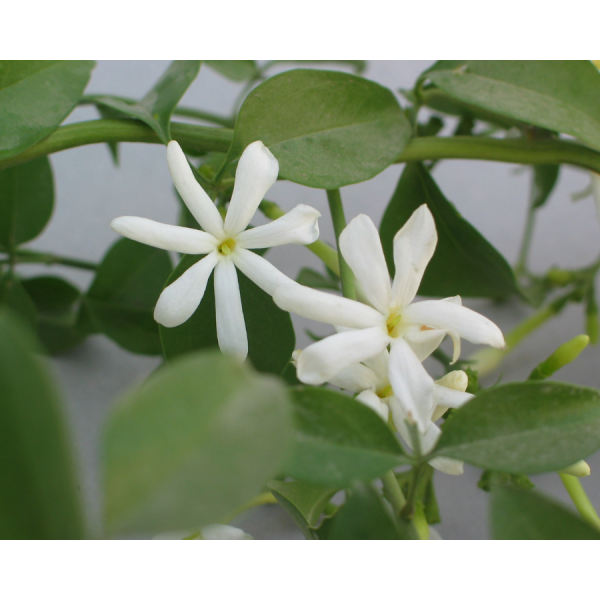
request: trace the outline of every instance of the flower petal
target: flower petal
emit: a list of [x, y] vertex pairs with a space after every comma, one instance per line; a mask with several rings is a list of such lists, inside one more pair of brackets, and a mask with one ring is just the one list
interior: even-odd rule
[[378, 381], [377, 386], [384, 388], [389, 385], [389, 353], [387, 348], [380, 353], [362, 362], [376, 374]]
[[400, 405], [408, 417], [413, 419], [422, 433], [427, 431], [435, 404], [434, 395], [434, 381], [427, 373], [418, 358], [405, 340], [398, 338], [392, 341], [390, 354], [389, 377], [394, 394]]
[[216, 322], [217, 336], [219, 347], [223, 353], [232, 355], [242, 361], [248, 356], [248, 342], [236, 269], [232, 261], [226, 259], [220, 261], [215, 268], [215, 279], [214, 286], [215, 290]]
[[424, 361], [441, 343], [446, 335], [446, 331], [437, 329], [428, 329], [422, 330], [419, 325], [408, 327], [403, 337], [409, 345], [420, 361]]
[[359, 329], [379, 325], [384, 327], [385, 321], [384, 316], [373, 308], [361, 303], [332, 294], [326, 293], [303, 286], [295, 284], [278, 287], [273, 297], [276, 304], [283, 309], [316, 321]]
[[391, 298], [391, 289], [390, 278], [378, 231], [370, 218], [364, 214], [360, 214], [351, 221], [339, 236], [339, 246], [343, 256], [361, 285], [362, 291], [370, 304], [383, 313], [388, 310]]
[[164, 289], [159, 298], [154, 313], [154, 318], [157, 322], [166, 327], [175, 327], [187, 321], [195, 311], [202, 300], [208, 280], [218, 260], [216, 252], [212, 252], [188, 269], [174, 282]]
[[365, 390], [374, 390], [377, 386], [378, 378], [374, 371], [363, 364], [358, 363], [344, 369], [330, 379], [329, 383], [342, 389], [350, 391], [354, 393], [361, 392]]
[[287, 244], [300, 244], [304, 245], [313, 243], [318, 239], [319, 235], [318, 219], [321, 215], [317, 210], [307, 205], [299, 204], [283, 216], [267, 224], [242, 231], [236, 238], [242, 247], [251, 249], [272, 247]]
[[174, 185], [193, 216], [205, 231], [217, 237], [223, 237], [223, 221], [215, 204], [196, 180], [184, 154], [179, 145], [176, 141], [170, 141], [167, 147], [167, 159], [169, 168]]
[[387, 423], [389, 415], [389, 406], [384, 402], [373, 392], [369, 390], [366, 390], [357, 395], [356, 399], [373, 410]]
[[460, 475], [464, 473], [464, 463], [460, 460], [447, 457], [440, 456], [433, 459], [428, 463], [436, 469], [447, 474], [452, 475]]
[[157, 222], [146, 218], [130, 216], [124, 216], [114, 219], [111, 223], [111, 228], [122, 236], [157, 248], [179, 252], [185, 254], [207, 254], [216, 248], [217, 239], [209, 233], [190, 228], [170, 225]]
[[272, 296], [279, 286], [288, 285], [299, 287], [299, 285], [276, 268], [268, 261], [255, 253], [243, 248], [237, 248], [232, 256], [232, 260], [237, 267], [242, 272], [257, 285], [267, 293]]
[[436, 405], [447, 408], [459, 408], [475, 396], [474, 395], [466, 392], [450, 389], [444, 386], [436, 385], [435, 388], [435, 395]]
[[246, 148], [240, 158], [236, 171], [234, 189], [225, 220], [224, 228], [229, 236], [236, 236], [246, 228], [259, 205], [266, 193], [277, 180], [279, 165], [277, 160], [261, 141], [255, 141]]
[[488, 344], [496, 348], [505, 348], [505, 342], [501, 331], [494, 323], [482, 315], [455, 303], [442, 300], [429, 300], [411, 304], [403, 312], [403, 317], [409, 323], [425, 325], [438, 329], [453, 330], [461, 337], [473, 343]]
[[360, 362], [377, 354], [383, 350], [388, 343], [389, 339], [386, 332], [380, 327], [372, 327], [365, 329], [335, 334], [311, 345], [300, 353], [298, 361], [297, 375], [301, 382], [313, 385], [319, 385], [328, 381], [344, 369], [356, 363]]
[[409, 219], [394, 237], [394, 262], [396, 270], [392, 291], [393, 302], [400, 308], [407, 306], [415, 298], [425, 270], [434, 253], [438, 239], [434, 219], [425, 203], [415, 210]]
[[249, 534], [238, 528], [228, 525], [216, 524], [206, 526], [201, 529], [201, 535], [204, 540], [253, 540], [254, 538]]

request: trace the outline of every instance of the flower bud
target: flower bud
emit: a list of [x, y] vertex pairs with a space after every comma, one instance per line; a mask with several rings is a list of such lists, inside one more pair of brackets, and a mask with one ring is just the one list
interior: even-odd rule
[[590, 340], [588, 336], [582, 334], [563, 344], [557, 348], [553, 354], [535, 368], [529, 376], [529, 380], [543, 380], [550, 376], [561, 368], [574, 361], [588, 344]]
[[468, 386], [469, 381], [467, 375], [465, 371], [459, 370], [455, 370], [448, 373], [441, 378], [435, 381], [436, 384], [443, 386], [447, 388], [463, 392], [465, 392]]
[[570, 466], [560, 470], [559, 473], [571, 475], [577, 477], [584, 477], [589, 476], [591, 472], [589, 464], [585, 460], [581, 460], [576, 463]]

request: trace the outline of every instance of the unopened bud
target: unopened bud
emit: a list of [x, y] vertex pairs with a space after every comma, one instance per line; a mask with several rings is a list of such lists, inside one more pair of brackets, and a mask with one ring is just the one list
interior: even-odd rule
[[585, 477], [590, 475], [591, 471], [589, 464], [585, 460], [581, 460], [576, 463], [570, 466], [560, 470], [559, 473], [567, 474], [576, 477]]
[[441, 378], [435, 381], [435, 383], [444, 387], [462, 392], [466, 391], [469, 382], [468, 377], [465, 371], [459, 370], [455, 370], [448, 373]]
[[563, 367], [575, 360], [588, 344], [590, 340], [588, 336], [582, 334], [563, 344], [557, 348], [553, 354], [535, 368], [529, 376], [528, 380], [543, 380], [550, 376]]

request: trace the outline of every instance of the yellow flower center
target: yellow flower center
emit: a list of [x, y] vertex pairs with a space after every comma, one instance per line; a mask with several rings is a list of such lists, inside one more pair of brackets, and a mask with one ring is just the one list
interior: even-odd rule
[[377, 392], [377, 395], [382, 399], [388, 398], [389, 397], [393, 395], [393, 391], [391, 385], [387, 385], [387, 386]]
[[234, 251], [236, 244], [235, 240], [230, 238], [230, 239], [225, 240], [218, 248], [218, 252], [222, 254], [223, 255], [227, 256], [229, 255]]
[[387, 327], [388, 333], [391, 337], [398, 337], [399, 332], [398, 327], [402, 319], [401, 314], [394, 312], [392, 312], [389, 316], [386, 323]]

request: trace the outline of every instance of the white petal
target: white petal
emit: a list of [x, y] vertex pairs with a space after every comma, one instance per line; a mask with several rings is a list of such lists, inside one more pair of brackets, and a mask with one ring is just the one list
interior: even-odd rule
[[237, 248], [232, 256], [232, 260], [238, 268], [242, 272], [257, 285], [271, 296], [273, 295], [278, 287], [286, 285], [300, 287], [299, 285], [276, 268], [268, 261], [255, 253], [243, 248]]
[[229, 525], [215, 524], [206, 526], [201, 529], [202, 538], [205, 540], [253, 540], [254, 538], [240, 529]]
[[435, 397], [437, 405], [447, 408], [459, 408], [475, 396], [469, 393], [450, 389], [440, 385], [435, 385]]
[[364, 214], [360, 214], [349, 223], [339, 237], [339, 246], [343, 256], [361, 285], [362, 291], [371, 305], [381, 312], [386, 312], [389, 307], [391, 298], [391, 289], [390, 278], [378, 231], [370, 218]]
[[174, 282], [164, 289], [159, 298], [154, 313], [154, 318], [157, 322], [166, 327], [175, 327], [187, 321], [195, 311], [202, 300], [208, 280], [218, 260], [216, 252], [212, 252], [188, 269]]
[[389, 406], [384, 402], [373, 392], [367, 389], [356, 396], [356, 400], [364, 404], [373, 410], [387, 423], [389, 414]]
[[429, 300], [411, 304], [402, 313], [407, 322], [424, 325], [449, 331], [453, 330], [461, 337], [473, 343], [488, 344], [496, 348], [505, 348], [505, 342], [501, 331], [494, 323], [482, 315], [462, 306], [442, 300]]
[[188, 254], [207, 254], [215, 249], [217, 242], [216, 238], [209, 233], [189, 228], [165, 224], [141, 217], [124, 216], [114, 219], [111, 223], [111, 228], [119, 234], [132, 240], [158, 248]]
[[437, 242], [437, 233], [434, 220], [426, 204], [423, 204], [417, 209], [394, 237], [394, 262], [396, 270], [392, 294], [394, 303], [401, 308], [407, 306], [414, 298], [417, 292], [425, 270], [434, 253]]
[[236, 269], [231, 260], [222, 260], [216, 265], [214, 286], [215, 290], [216, 320], [217, 336], [220, 349], [223, 353], [232, 355], [242, 361], [246, 358], [248, 351], [248, 342]]
[[277, 160], [261, 141], [256, 141], [245, 148], [237, 167], [234, 188], [225, 221], [224, 228], [228, 235], [235, 236], [246, 228], [264, 196], [277, 179], [279, 167]]
[[434, 407], [434, 381], [427, 373], [419, 360], [406, 341], [402, 339], [395, 339], [392, 343], [390, 354], [389, 377], [396, 398], [408, 416], [416, 422], [419, 430], [423, 433], [427, 430]]
[[374, 327], [355, 331], [351, 331], [335, 334], [311, 345], [302, 352], [298, 360], [297, 376], [302, 382], [313, 385], [319, 385], [328, 381], [342, 370], [354, 364], [376, 355], [388, 344], [389, 339], [386, 332], [380, 327]]
[[[407, 422], [408, 418], [406, 412], [394, 395], [390, 400], [394, 422], [396, 428], [409, 447], [413, 448], [413, 442]], [[429, 420], [425, 433], [419, 432], [420, 445], [422, 454], [428, 454], [434, 447], [441, 433], [440, 428], [434, 423]]]
[[389, 385], [389, 353], [387, 349], [384, 349], [383, 351], [375, 356], [364, 361], [364, 364], [370, 368], [376, 374], [378, 381], [378, 387], [385, 387]]
[[385, 319], [381, 313], [370, 307], [361, 303], [338, 296], [295, 284], [278, 287], [273, 297], [276, 304], [283, 309], [317, 321], [359, 329], [379, 325], [385, 328]]
[[196, 180], [184, 154], [179, 145], [176, 141], [170, 141], [167, 147], [167, 159], [169, 168], [174, 185], [193, 216], [205, 231], [217, 237], [223, 237], [223, 221], [215, 204]]
[[242, 231], [236, 238], [242, 247], [251, 249], [272, 247], [287, 244], [300, 244], [304, 245], [313, 243], [318, 239], [319, 235], [318, 219], [321, 215], [317, 210], [301, 203], [283, 216], [267, 224]]
[[459, 475], [463, 474], [464, 470], [464, 465], [463, 461], [456, 459], [445, 457], [440, 456], [433, 459], [428, 463], [438, 470], [450, 475]]
[[428, 329], [422, 330], [420, 326], [410, 326], [402, 336], [409, 345], [420, 361], [424, 361], [441, 343], [446, 335], [446, 331], [435, 329]]
[[329, 383], [342, 389], [350, 391], [354, 393], [361, 392], [365, 390], [372, 390], [376, 388], [378, 383], [377, 375], [369, 368], [363, 364], [358, 363], [346, 368], [330, 379]]

